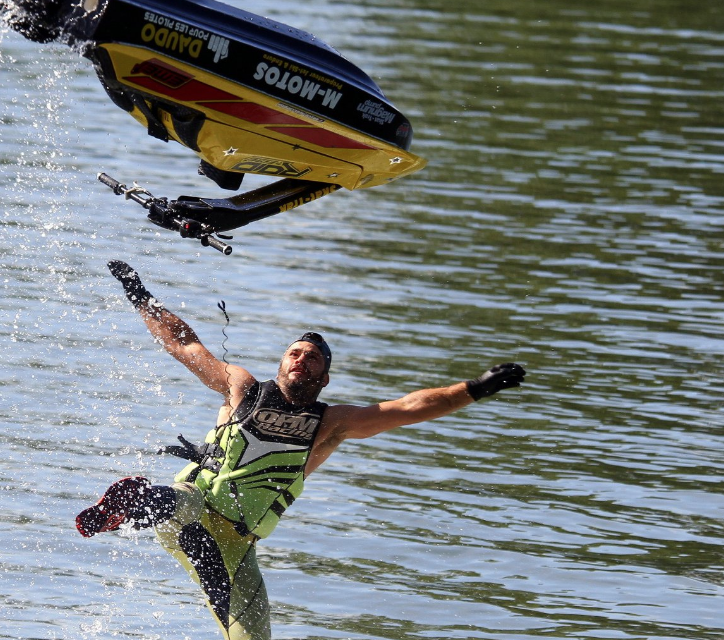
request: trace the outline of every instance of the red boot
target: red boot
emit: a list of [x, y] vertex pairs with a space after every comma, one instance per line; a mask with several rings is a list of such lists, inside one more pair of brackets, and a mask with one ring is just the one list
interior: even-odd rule
[[143, 477], [127, 477], [113, 483], [96, 504], [82, 511], [76, 518], [76, 527], [82, 536], [89, 537], [101, 532], [117, 530], [122, 524], [139, 518], [133, 516], [138, 514], [143, 505], [145, 497], [150, 497], [151, 482]]

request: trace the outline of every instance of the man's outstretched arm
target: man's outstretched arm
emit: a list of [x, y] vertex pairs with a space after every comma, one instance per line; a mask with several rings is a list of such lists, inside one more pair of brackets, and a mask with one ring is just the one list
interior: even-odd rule
[[136, 271], [123, 261], [111, 261], [108, 265], [111, 274], [120, 281], [129, 300], [139, 312], [150, 333], [163, 345], [167, 352], [184, 365], [206, 385], [219, 393], [235, 395], [235, 390], [241, 393], [255, 381], [252, 375], [241, 367], [226, 364], [218, 359], [202, 344], [194, 330], [183, 320], [163, 307], [161, 303], [153, 297], [143, 284]]
[[527, 372], [519, 365], [514, 363], [497, 364], [477, 378], [445, 387], [425, 389], [410, 393], [396, 400], [382, 402], [369, 406], [339, 405], [328, 408], [306, 469], [307, 475], [323, 462], [342, 441], [351, 438], [367, 438], [398, 427], [431, 420], [450, 414], [476, 401], [494, 394], [501, 390], [520, 386]]

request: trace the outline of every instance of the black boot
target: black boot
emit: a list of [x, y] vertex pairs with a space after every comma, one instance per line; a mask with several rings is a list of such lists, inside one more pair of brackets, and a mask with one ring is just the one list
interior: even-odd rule
[[149, 480], [143, 477], [136, 476], [124, 478], [112, 484], [96, 504], [82, 511], [76, 518], [76, 527], [82, 536], [90, 537], [98, 533], [117, 530], [123, 524], [129, 524], [136, 529], [143, 529], [162, 523], [173, 515], [175, 508], [175, 493], [170, 486], [152, 486]]

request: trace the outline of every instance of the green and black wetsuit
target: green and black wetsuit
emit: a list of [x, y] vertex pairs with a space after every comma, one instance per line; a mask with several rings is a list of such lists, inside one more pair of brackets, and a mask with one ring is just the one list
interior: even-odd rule
[[210, 431], [201, 447], [196, 448], [202, 455], [178, 473], [174, 487], [178, 506], [172, 518], [156, 528], [160, 541], [189, 571], [209, 596], [210, 606], [226, 637], [232, 640], [262, 640], [269, 637], [268, 602], [254, 552], [255, 540], [268, 536], [277, 524], [282, 514], [303, 491], [304, 469], [327, 405], [319, 402], [303, 407], [292, 405], [285, 400], [275, 381], [254, 384], [228, 422]]

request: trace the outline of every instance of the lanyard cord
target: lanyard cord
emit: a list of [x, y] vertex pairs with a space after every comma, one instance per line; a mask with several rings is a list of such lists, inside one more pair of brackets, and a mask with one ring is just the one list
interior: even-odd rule
[[[225, 319], [225, 325], [222, 329], [222, 333], [224, 337], [222, 342], [223, 354], [222, 359], [225, 364], [225, 371], [227, 378], [227, 387], [230, 393], [231, 387], [230, 382], [229, 363], [227, 358], [228, 354], [228, 350], [226, 344], [228, 340], [228, 335], [226, 331], [230, 323], [230, 318], [226, 310], [225, 300], [221, 300], [217, 305], [223, 314]], [[230, 396], [227, 398], [230, 400]]]

